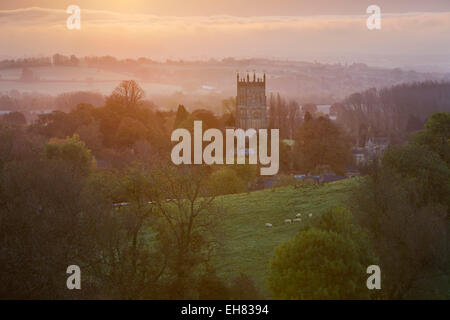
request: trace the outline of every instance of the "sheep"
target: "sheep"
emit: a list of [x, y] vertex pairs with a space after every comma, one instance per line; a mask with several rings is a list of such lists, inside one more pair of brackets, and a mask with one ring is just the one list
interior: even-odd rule
[[301, 222], [301, 218], [295, 218], [297, 219], [293, 219], [293, 222]]
[[301, 217], [301, 213], [297, 213], [296, 216], [297, 218]]
[[292, 223], [292, 219], [285, 219], [284, 222], [287, 223]]
[[273, 227], [272, 226], [272, 224], [268, 223], [266, 223], [265, 226], [269, 228]]
[[312, 217], [312, 213], [309, 213], [309, 217]]

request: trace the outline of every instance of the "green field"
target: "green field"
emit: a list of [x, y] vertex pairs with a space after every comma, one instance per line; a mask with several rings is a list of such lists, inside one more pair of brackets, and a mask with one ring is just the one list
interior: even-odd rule
[[[294, 237], [304, 223], [330, 208], [344, 205], [350, 194], [353, 186], [358, 182], [354, 179], [348, 179], [317, 186], [306, 186], [301, 188], [285, 187], [252, 192], [248, 194], [238, 194], [222, 196], [217, 199], [217, 203], [223, 205], [226, 209], [226, 214], [220, 222], [221, 227], [220, 240], [223, 245], [216, 263], [220, 275], [228, 279], [234, 278], [242, 272], [252, 277], [257, 287], [266, 297], [270, 297], [266, 285], [266, 281], [268, 274], [268, 264], [277, 245]], [[294, 219], [297, 213], [302, 213], [302, 221], [290, 224], [285, 224], [284, 219]], [[274, 226], [270, 229], [264, 225], [270, 223]], [[312, 218], [308, 218], [310, 213], [314, 214]]]

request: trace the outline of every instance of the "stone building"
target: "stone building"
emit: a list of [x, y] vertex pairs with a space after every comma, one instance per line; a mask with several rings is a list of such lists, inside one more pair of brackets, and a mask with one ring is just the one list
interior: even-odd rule
[[267, 120], [266, 89], [266, 76], [264, 73], [263, 78], [258, 77], [254, 73], [252, 79], [247, 73], [246, 77], [240, 78], [239, 73], [237, 76], [236, 119], [236, 127], [241, 128], [246, 130], [252, 128], [256, 130], [260, 129], [267, 128]]

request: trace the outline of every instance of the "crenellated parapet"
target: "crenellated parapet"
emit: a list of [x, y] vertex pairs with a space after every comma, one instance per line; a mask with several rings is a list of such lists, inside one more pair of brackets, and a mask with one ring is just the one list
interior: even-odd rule
[[237, 109], [236, 126], [240, 128], [247, 129], [251, 128], [258, 129], [267, 128], [266, 83], [266, 76], [264, 72], [263, 76], [258, 76], [254, 72], [252, 76], [248, 73], [243, 77], [241, 77], [238, 72], [237, 77], [237, 94], [236, 99]]

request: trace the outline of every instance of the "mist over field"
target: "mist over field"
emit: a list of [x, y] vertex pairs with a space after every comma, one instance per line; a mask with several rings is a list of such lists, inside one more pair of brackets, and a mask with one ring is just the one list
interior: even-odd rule
[[[201, 107], [220, 113], [221, 100], [235, 96], [235, 86], [236, 72], [243, 74], [256, 70], [268, 72], [267, 92], [274, 94], [278, 93], [303, 103], [312, 102], [329, 105], [338, 102], [352, 93], [371, 88], [379, 88], [400, 83], [431, 80], [439, 81], [449, 79], [449, 74], [434, 72], [423, 73], [397, 68], [392, 69], [371, 67], [365, 64], [328, 64], [260, 59], [239, 60], [231, 58], [219, 60], [197, 61], [170, 60], [163, 62], [159, 62], [147, 59], [119, 59], [109, 56], [97, 58], [76, 58], [76, 63], [51, 63], [51, 58], [34, 67], [31, 61], [19, 61], [15, 64], [0, 63], [0, 92], [6, 94], [14, 90], [27, 93], [55, 96], [66, 92], [87, 91], [108, 96], [121, 80], [133, 79], [139, 82], [148, 99], [152, 100], [159, 107], [166, 110], [173, 110], [181, 103], [191, 109]], [[33, 74], [31, 79], [23, 79], [23, 67]], [[11, 110], [11, 106], [0, 104], [2, 110]], [[58, 109], [64, 106], [52, 105], [45, 109]]]

